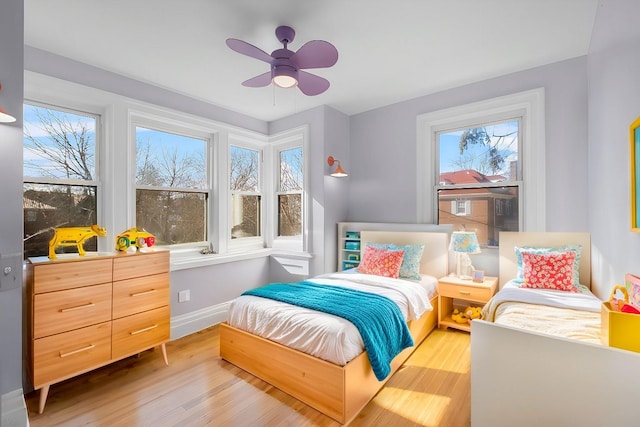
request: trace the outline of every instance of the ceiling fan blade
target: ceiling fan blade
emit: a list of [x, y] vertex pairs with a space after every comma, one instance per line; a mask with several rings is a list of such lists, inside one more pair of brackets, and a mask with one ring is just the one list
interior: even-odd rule
[[239, 39], [230, 38], [226, 40], [227, 46], [233, 50], [239, 53], [261, 60], [270, 64], [273, 59], [272, 56], [257, 47]]
[[298, 86], [301, 91], [308, 96], [313, 96], [322, 93], [328, 89], [330, 85], [329, 81], [323, 78], [316, 75], [305, 72], [300, 70], [298, 74]]
[[290, 59], [296, 63], [300, 69], [323, 68], [334, 66], [338, 59], [338, 51], [332, 44], [321, 40], [313, 40], [304, 44]]
[[270, 71], [247, 80], [242, 83], [243, 86], [252, 87], [263, 87], [269, 85], [271, 82], [272, 77], [271, 75], [271, 71]]

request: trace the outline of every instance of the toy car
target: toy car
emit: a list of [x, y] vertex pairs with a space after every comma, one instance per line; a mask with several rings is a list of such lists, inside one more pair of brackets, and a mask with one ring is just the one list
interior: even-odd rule
[[143, 230], [136, 228], [131, 228], [118, 235], [116, 238], [116, 251], [127, 251], [132, 244], [139, 250], [140, 249], [146, 247], [152, 247], [155, 243], [155, 236]]

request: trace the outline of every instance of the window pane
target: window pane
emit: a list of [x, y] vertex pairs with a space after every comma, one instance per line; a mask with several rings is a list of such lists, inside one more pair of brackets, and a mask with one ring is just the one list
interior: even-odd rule
[[206, 141], [204, 140], [156, 130], [136, 127], [136, 184], [142, 185], [188, 189], [207, 189], [206, 160]]
[[234, 194], [232, 197], [232, 224], [231, 235], [232, 239], [247, 237], [261, 236], [260, 224], [261, 208], [261, 197], [254, 195], [244, 195]]
[[[24, 257], [43, 256], [48, 255], [48, 243], [53, 236], [53, 228], [61, 227], [85, 226], [96, 224], [96, 186], [80, 186], [25, 183], [23, 187], [24, 235]], [[84, 247], [86, 251], [97, 251], [97, 238], [87, 239]], [[58, 252], [77, 252], [75, 248], [63, 247]]]
[[303, 156], [302, 147], [292, 148], [294, 149], [285, 150], [280, 152], [280, 191], [283, 192], [303, 190]]
[[438, 189], [438, 224], [453, 224], [455, 230], [462, 230], [475, 231], [480, 245], [497, 246], [499, 239], [499, 232], [504, 231], [519, 231], [518, 192], [518, 186], [473, 188], [459, 189]]
[[94, 180], [96, 175], [95, 166], [96, 140], [96, 118], [92, 116], [71, 113], [49, 108], [34, 106], [25, 104], [23, 108], [24, 112], [23, 176], [28, 177], [38, 177], [66, 179]]
[[278, 236], [301, 236], [302, 232], [302, 195], [300, 194], [278, 195]]
[[136, 226], [156, 236], [156, 244], [163, 245], [206, 241], [207, 233], [205, 219], [207, 215], [207, 193], [197, 193], [173, 191], [143, 190], [139, 189], [136, 192]]
[[439, 133], [438, 137], [439, 145], [439, 161], [440, 185], [447, 185], [454, 183], [475, 183], [476, 177], [468, 172], [474, 171], [482, 175], [491, 182], [502, 181], [518, 181], [518, 172], [519, 120], [506, 122], [475, 128], [469, 128]]
[[259, 152], [255, 150], [231, 146], [230, 151], [230, 189], [237, 191], [247, 191], [254, 192], [259, 191]]

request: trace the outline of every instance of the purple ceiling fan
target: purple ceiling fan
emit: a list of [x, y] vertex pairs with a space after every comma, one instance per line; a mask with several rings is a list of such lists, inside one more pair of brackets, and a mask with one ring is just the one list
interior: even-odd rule
[[261, 49], [242, 40], [232, 38], [226, 39], [226, 44], [234, 51], [260, 60], [268, 63], [272, 66], [270, 71], [247, 80], [242, 83], [246, 87], [263, 87], [272, 83], [280, 87], [287, 88], [297, 86], [305, 95], [312, 96], [322, 93], [328, 89], [330, 85], [329, 81], [316, 75], [303, 71], [303, 69], [326, 68], [333, 66], [337, 62], [338, 56], [337, 49], [330, 43], [320, 40], [313, 40], [306, 43], [296, 52], [287, 49], [287, 45], [292, 42], [295, 36], [295, 32], [290, 26], [279, 26], [274, 33], [284, 47], [273, 51], [270, 55]]

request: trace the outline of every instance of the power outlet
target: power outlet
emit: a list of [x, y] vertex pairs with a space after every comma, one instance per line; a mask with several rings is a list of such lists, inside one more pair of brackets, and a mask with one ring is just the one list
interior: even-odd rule
[[178, 302], [183, 302], [190, 301], [190, 290], [182, 290], [184, 291], [180, 291], [178, 297]]

